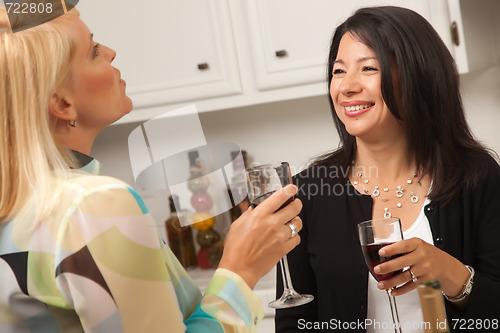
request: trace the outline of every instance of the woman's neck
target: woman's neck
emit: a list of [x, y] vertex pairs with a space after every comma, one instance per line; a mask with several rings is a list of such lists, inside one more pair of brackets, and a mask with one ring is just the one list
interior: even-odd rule
[[93, 143], [95, 139], [96, 135], [87, 131], [80, 130], [79, 128], [75, 128], [71, 131], [67, 130], [63, 132], [56, 132], [56, 136], [62, 145], [67, 148], [84, 154], [90, 156]]
[[380, 183], [387, 184], [396, 183], [401, 181], [401, 179], [410, 177], [417, 171], [413, 154], [409, 152], [406, 139], [395, 140], [391, 142], [387, 141], [371, 142], [365, 142], [357, 137], [357, 153], [354, 165], [355, 166], [354, 173], [361, 172], [365, 178], [377, 179]]
[[86, 155], [90, 156], [92, 147], [97, 135], [101, 132], [102, 128], [93, 128], [86, 126], [82, 123], [78, 123], [76, 127], [69, 126], [67, 121], [61, 120], [57, 120], [56, 127], [54, 133], [57, 141], [62, 145], [68, 149], [74, 150]]

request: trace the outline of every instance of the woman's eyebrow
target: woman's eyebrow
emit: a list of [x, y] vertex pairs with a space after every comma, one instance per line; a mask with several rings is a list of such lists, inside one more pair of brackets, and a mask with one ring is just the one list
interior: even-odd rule
[[[369, 60], [376, 60], [378, 59], [374, 56], [367, 56], [365, 57], [361, 57], [355, 60], [359, 63], [362, 62]], [[341, 59], [337, 59], [339, 60], [335, 60], [334, 63], [337, 63], [344, 64], [344, 61]]]

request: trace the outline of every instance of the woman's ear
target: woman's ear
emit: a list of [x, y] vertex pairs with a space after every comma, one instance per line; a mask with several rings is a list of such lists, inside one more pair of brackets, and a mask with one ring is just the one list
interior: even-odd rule
[[62, 92], [56, 91], [50, 96], [49, 101], [48, 109], [50, 114], [57, 119], [66, 121], [70, 121], [76, 119], [77, 115], [71, 103], [65, 98], [63, 96]]

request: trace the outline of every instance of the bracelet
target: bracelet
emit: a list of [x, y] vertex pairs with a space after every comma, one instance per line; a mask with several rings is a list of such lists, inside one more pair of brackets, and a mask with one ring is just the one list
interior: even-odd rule
[[468, 280], [464, 285], [461, 292], [458, 296], [454, 297], [447, 296], [447, 295], [443, 293], [443, 295], [448, 301], [453, 302], [457, 302], [461, 301], [470, 295], [471, 293], [474, 282], [473, 280], [475, 273], [474, 269], [470, 266], [469, 265], [465, 265], [465, 267], [469, 270], [470, 274], [470, 276]]

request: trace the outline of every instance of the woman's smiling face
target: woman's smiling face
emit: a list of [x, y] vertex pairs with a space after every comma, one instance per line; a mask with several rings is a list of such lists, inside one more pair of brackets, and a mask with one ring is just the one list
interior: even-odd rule
[[347, 32], [341, 39], [337, 55], [333, 67], [333, 75], [330, 87], [330, 93], [337, 115], [345, 126], [348, 133], [353, 136], [370, 140], [378, 140], [390, 131], [401, 130], [401, 125], [389, 110], [383, 98], [381, 88], [381, 69], [375, 53], [355, 36]]

